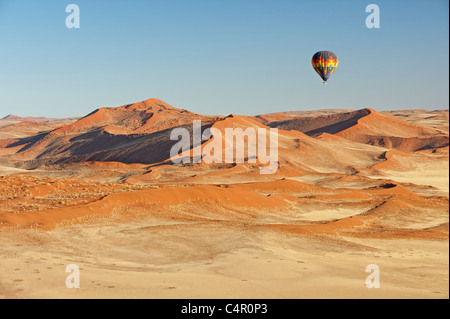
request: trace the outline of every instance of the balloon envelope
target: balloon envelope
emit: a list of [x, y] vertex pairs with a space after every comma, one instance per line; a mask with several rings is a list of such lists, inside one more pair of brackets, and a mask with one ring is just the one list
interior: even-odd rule
[[319, 75], [323, 80], [325, 84], [326, 82], [337, 67], [339, 62], [336, 54], [331, 51], [319, 51], [314, 54], [312, 58], [312, 65], [314, 69]]

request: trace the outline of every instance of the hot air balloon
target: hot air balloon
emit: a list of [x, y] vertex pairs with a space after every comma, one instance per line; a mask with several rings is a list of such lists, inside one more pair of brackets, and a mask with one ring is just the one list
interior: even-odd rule
[[335, 53], [328, 51], [319, 51], [313, 55], [312, 60], [312, 65], [314, 69], [324, 81], [323, 83], [326, 84], [328, 79], [338, 66], [338, 59]]

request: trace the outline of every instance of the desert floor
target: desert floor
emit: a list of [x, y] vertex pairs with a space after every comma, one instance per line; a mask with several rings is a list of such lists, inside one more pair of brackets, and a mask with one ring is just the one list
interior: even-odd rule
[[[165, 224], [150, 220], [144, 220], [137, 222], [122, 224], [113, 222], [68, 226], [45, 232], [38, 230], [7, 231], [0, 233], [1, 251], [0, 296], [4, 298], [448, 298], [449, 278], [448, 241], [397, 239], [354, 239], [335, 237], [310, 238], [240, 225], [225, 225], [221, 223], [181, 223]], [[80, 289], [67, 289], [65, 282], [68, 275], [65, 271], [68, 264], [77, 264], [80, 268]], [[369, 289], [365, 286], [366, 268], [371, 263], [380, 267], [380, 288]]]

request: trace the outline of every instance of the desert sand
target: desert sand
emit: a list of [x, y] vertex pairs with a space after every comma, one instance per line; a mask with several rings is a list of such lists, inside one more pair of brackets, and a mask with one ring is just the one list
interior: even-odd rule
[[[448, 111], [413, 110], [382, 112], [367, 108], [359, 110], [329, 110], [278, 113], [255, 116], [206, 116], [179, 109], [157, 99], [117, 107], [101, 108], [81, 118], [61, 119], [6, 117], [0, 124], [0, 298], [449, 298], [449, 242]], [[223, 131], [227, 128], [278, 128], [278, 170], [273, 174], [260, 174], [261, 163], [250, 163], [248, 157], [243, 163], [173, 164], [168, 153], [175, 142], [169, 139], [172, 128], [183, 127], [191, 131], [193, 120], [201, 120], [203, 127]], [[66, 265], [79, 265], [81, 278], [79, 289], [67, 289], [66, 284]], [[375, 264], [380, 267], [380, 288], [366, 288], [366, 265]], [[204, 150], [213, 139], [191, 148]]]

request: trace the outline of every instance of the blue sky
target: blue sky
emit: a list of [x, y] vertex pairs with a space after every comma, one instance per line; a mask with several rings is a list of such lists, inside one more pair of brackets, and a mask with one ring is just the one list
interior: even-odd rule
[[[177, 107], [204, 114], [259, 114], [293, 110], [308, 110], [324, 108], [357, 108], [370, 107], [378, 110], [419, 108], [440, 109], [449, 107], [449, 5], [448, 0], [406, 1], [366, 1], [232, 0], [132, 0], [128, 1], [82, 0], [48, 0], [44, 1], [0, 0], [0, 118], [7, 115], [63, 117], [84, 115], [101, 106], [118, 106], [155, 97]], [[311, 56], [318, 50], [333, 50], [341, 63], [325, 86], [311, 67]], [[380, 9], [381, 29], [366, 29], [366, 5], [376, 3]], [[67, 29], [65, 7], [72, 2], [80, 7], [80, 29]]]

